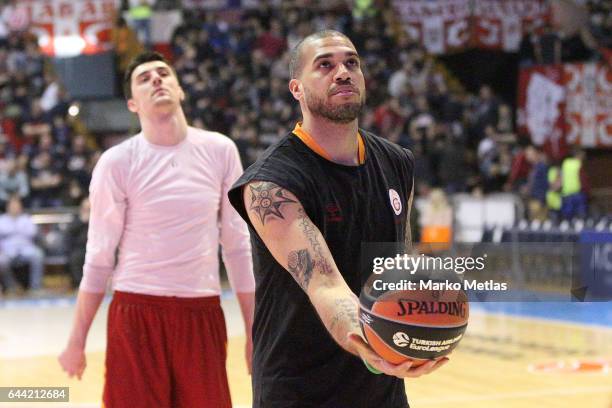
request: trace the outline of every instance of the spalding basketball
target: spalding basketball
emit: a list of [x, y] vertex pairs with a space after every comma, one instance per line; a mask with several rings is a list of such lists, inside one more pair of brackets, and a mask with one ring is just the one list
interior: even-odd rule
[[[365, 286], [360, 296], [360, 323], [364, 336], [374, 351], [390, 363], [399, 364], [409, 359], [414, 360], [413, 366], [418, 366], [430, 360], [447, 355], [455, 348], [462, 338], [466, 329], [469, 315], [469, 305], [467, 295], [456, 278], [447, 279], [415, 278], [410, 279], [413, 284], [412, 289], [392, 290], [381, 290], [381, 284], [376, 285], [374, 281], [382, 277], [373, 275]], [[420, 284], [424, 279], [427, 279], [437, 284]], [[396, 285], [391, 287], [408, 287], [405, 281], [403, 285]], [[432, 285], [439, 289], [431, 289]], [[387, 283], [390, 279], [384, 279]]]

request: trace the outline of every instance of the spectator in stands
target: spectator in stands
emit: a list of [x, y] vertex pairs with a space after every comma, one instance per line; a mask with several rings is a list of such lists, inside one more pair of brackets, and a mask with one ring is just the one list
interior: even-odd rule
[[562, 53], [562, 41], [558, 33], [553, 28], [549, 22], [546, 22], [544, 26], [541, 34], [536, 36], [533, 43], [535, 60], [537, 64], [556, 64], [561, 63]]
[[548, 189], [546, 193], [546, 204], [548, 217], [553, 220], [556, 221], [560, 219], [560, 213], [562, 204], [561, 191], [561, 172], [560, 168], [556, 163], [548, 167], [547, 175]]
[[482, 177], [483, 187], [485, 193], [493, 191], [499, 188], [505, 181], [505, 179], [502, 180], [501, 171], [499, 166], [500, 150], [500, 146], [497, 139], [498, 136], [493, 125], [489, 125], [485, 127], [484, 132], [485, 137], [479, 142], [477, 153], [480, 173]]
[[585, 171], [583, 165], [585, 155], [584, 151], [577, 146], [574, 146], [572, 155], [564, 159], [561, 166], [561, 195], [562, 199], [561, 212], [562, 217], [569, 220], [576, 217], [585, 218], [587, 214], [587, 197], [590, 191], [590, 185]]
[[526, 67], [530, 66], [536, 63], [536, 59], [534, 45], [537, 39], [537, 36], [535, 32], [536, 26], [531, 22], [527, 22], [527, 26], [525, 28], [525, 33], [522, 37], [519, 47], [518, 56], [519, 54], [519, 61], [521, 66]]
[[62, 204], [59, 197], [63, 180], [63, 176], [61, 170], [54, 166], [53, 160], [51, 154], [47, 151], [42, 151], [32, 158], [30, 165], [31, 171], [31, 207], [34, 208], [58, 206]]
[[85, 196], [80, 203], [78, 214], [68, 228], [67, 233], [68, 243], [67, 247], [71, 249], [68, 256], [68, 268], [71, 280], [73, 290], [79, 287], [83, 274], [83, 267], [85, 259], [86, 246], [90, 212], [90, 205], [89, 198]]
[[534, 146], [528, 144], [525, 146], [519, 146], [512, 158], [510, 174], [503, 188], [506, 191], [512, 191], [524, 194], [526, 190], [525, 189], [534, 160], [532, 158], [536, 155]]
[[513, 124], [512, 113], [511, 107], [507, 104], [500, 104], [498, 110], [498, 118], [497, 122], [496, 127], [497, 132], [503, 135], [507, 135], [512, 138], [511, 142], [514, 142], [515, 140], [513, 132], [514, 132]]
[[41, 96], [40, 101], [40, 106], [43, 112], [49, 112], [55, 108], [60, 101], [60, 94], [61, 86], [58, 78], [55, 74], [49, 73], [44, 76], [44, 90]]
[[479, 90], [478, 98], [476, 98], [473, 110], [474, 114], [473, 118], [476, 131], [480, 137], [482, 137], [485, 127], [491, 125], [495, 126], [498, 120], [497, 116], [498, 112], [499, 101], [494, 95], [490, 85], [482, 85]]
[[260, 49], [266, 57], [272, 60], [277, 58], [287, 49], [287, 43], [283, 32], [281, 23], [276, 19], [272, 19], [269, 24], [271, 28], [267, 31], [262, 33], [257, 39], [255, 43], [255, 49]]
[[150, 49], [152, 47], [151, 28], [151, 20], [153, 12], [149, 0], [138, 0], [129, 10], [129, 15], [133, 26], [140, 40], [146, 48]]
[[91, 173], [88, 168], [88, 163], [90, 159], [91, 152], [87, 146], [85, 136], [79, 134], [72, 139], [72, 143], [67, 155], [66, 166], [66, 175], [68, 180], [75, 180], [81, 188], [85, 190], [88, 188], [91, 176]]
[[14, 158], [8, 160], [6, 169], [0, 169], [0, 205], [1, 211], [4, 211], [9, 200], [13, 195], [17, 195], [22, 200], [26, 199], [29, 194], [29, 186], [26, 172], [19, 168], [18, 161]]
[[32, 291], [39, 291], [42, 287], [44, 254], [42, 250], [35, 242], [38, 231], [38, 227], [34, 224], [30, 215], [23, 212], [22, 202], [18, 196], [12, 196], [9, 200], [7, 206], [7, 213], [0, 216], [0, 268], [10, 268], [11, 263], [20, 262], [26, 262], [29, 266], [29, 286]]
[[401, 130], [404, 126], [410, 113], [406, 109], [402, 107], [398, 97], [389, 97], [383, 104], [376, 108], [374, 112], [374, 123], [377, 133], [388, 136], [392, 132], [395, 130]]
[[70, 179], [67, 183], [67, 185], [62, 189], [62, 193], [60, 198], [62, 205], [67, 206], [79, 206], [83, 198], [87, 196], [87, 190], [81, 187], [78, 181], [74, 179]]
[[9, 161], [15, 158], [16, 154], [15, 150], [12, 145], [8, 141], [8, 136], [4, 134], [0, 127], [0, 171], [6, 172], [10, 166], [9, 165]]
[[53, 117], [53, 126], [52, 135], [57, 144], [63, 148], [67, 149], [70, 142], [72, 132], [70, 127], [67, 122], [65, 116], [61, 114], [58, 114]]
[[111, 41], [114, 47], [115, 53], [115, 66], [117, 70], [117, 82], [116, 86], [119, 91], [123, 92], [121, 84], [121, 79], [130, 62], [133, 57], [143, 51], [143, 46], [138, 40], [137, 34], [129, 26], [123, 17], [119, 16], [111, 32]]
[[19, 0], [9, 0], [2, 10], [1, 18], [9, 31], [9, 37], [24, 33], [29, 27], [30, 22], [28, 10], [26, 8], [23, 4], [19, 4]]
[[448, 248], [448, 245], [443, 245], [451, 242], [452, 238], [452, 234], [453, 212], [446, 195], [442, 189], [434, 188], [430, 192], [421, 214], [419, 222], [421, 226], [421, 243], [434, 244], [428, 248], [431, 250], [426, 252], [433, 252]]
[[448, 134], [443, 134], [438, 141], [440, 147], [438, 157], [439, 165], [437, 171], [439, 184], [450, 194], [464, 192], [466, 189], [469, 172], [467, 160], [468, 154], [463, 140]]
[[[7, 62], [8, 51], [6, 47], [0, 44], [0, 87], [6, 86], [10, 80], [9, 69]], [[3, 91], [3, 100], [5, 97], [6, 93]]]
[[[1, 3], [0, 4], [0, 47], [4, 47], [7, 43], [7, 39], [9, 35], [9, 29], [7, 24], [4, 18], [3, 17], [5, 5]], [[1, 57], [0, 60], [2, 59]]]
[[41, 106], [40, 99], [35, 97], [31, 102], [29, 108], [29, 113], [24, 117], [24, 121], [21, 127], [22, 133], [25, 139], [25, 143], [32, 146], [37, 143], [39, 137], [40, 137], [44, 134], [51, 134], [52, 128], [50, 121], [45, 116]]
[[549, 168], [546, 155], [540, 147], [534, 147], [534, 154], [528, 158], [532, 163], [531, 170], [528, 179], [527, 186], [528, 206], [529, 218], [532, 220], [537, 219], [543, 222], [547, 217], [546, 195], [549, 189], [548, 174]]
[[425, 152], [429, 152], [432, 143], [435, 136], [435, 127], [436, 123], [427, 100], [426, 96], [418, 96], [415, 101], [415, 109], [412, 115], [409, 119], [409, 134], [414, 143], [419, 143], [423, 145]]

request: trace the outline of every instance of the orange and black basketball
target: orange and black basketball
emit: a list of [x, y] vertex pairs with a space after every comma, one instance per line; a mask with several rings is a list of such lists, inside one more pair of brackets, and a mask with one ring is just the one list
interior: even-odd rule
[[418, 281], [426, 278], [412, 279], [414, 290], [376, 290], [373, 281], [382, 277], [374, 275], [364, 287], [360, 296], [360, 322], [363, 333], [370, 346], [384, 359], [394, 364], [398, 364], [410, 359], [415, 361], [413, 366], [418, 366], [430, 360], [447, 355], [456, 347], [466, 330], [469, 314], [469, 305], [467, 295], [455, 277], [449, 277], [453, 285], [443, 285], [449, 279], [439, 279], [431, 280], [449, 288], [447, 289], [428, 289], [426, 285], [422, 287]]

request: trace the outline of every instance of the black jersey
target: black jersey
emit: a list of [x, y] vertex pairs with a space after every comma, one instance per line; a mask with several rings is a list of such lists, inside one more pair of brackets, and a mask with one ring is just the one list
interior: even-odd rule
[[321, 232], [342, 275], [353, 292], [357, 295], [372, 271], [360, 270], [361, 242], [404, 242], [407, 208], [412, 186], [414, 158], [409, 151], [367, 132], [360, 131], [366, 147], [366, 162], [358, 166], [346, 166], [332, 162], [316, 154], [297, 137], [291, 134], [269, 148], [257, 162], [247, 169], [229, 193], [231, 203], [248, 223], [251, 230], [256, 288], [256, 300], [253, 330], [254, 351], [253, 362], [253, 408], [405, 408], [407, 404], [403, 380], [391, 376], [371, 374], [360, 360], [337, 345], [322, 323], [306, 294], [287, 271], [275, 260], [251, 225], [243, 201], [241, 187], [253, 180], [273, 182], [293, 193], [304, 207], [306, 213]]

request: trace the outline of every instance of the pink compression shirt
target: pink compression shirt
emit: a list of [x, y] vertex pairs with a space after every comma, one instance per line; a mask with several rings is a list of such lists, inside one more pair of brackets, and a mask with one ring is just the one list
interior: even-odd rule
[[163, 296], [193, 297], [220, 295], [218, 247], [220, 243], [230, 282], [235, 292], [253, 292], [254, 288], [250, 241], [247, 226], [229, 203], [226, 193], [243, 171], [235, 143], [221, 134], [188, 127], [187, 138], [175, 146], [163, 146], [151, 144], [141, 133], [107, 150], [101, 157], [94, 170], [90, 187], [91, 213], [85, 264], [81, 289], [90, 292], [104, 292], [111, 275], [113, 290]]

